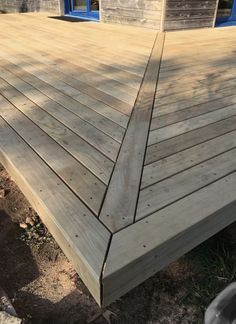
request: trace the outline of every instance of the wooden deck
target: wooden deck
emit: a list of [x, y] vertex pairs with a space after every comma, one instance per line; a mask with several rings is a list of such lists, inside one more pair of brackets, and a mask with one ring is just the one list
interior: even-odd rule
[[55, 238], [65, 253], [73, 262], [77, 271], [100, 306], [107, 305], [198, 244], [236, 220], [236, 77], [236, 35], [234, 27], [157, 34], [152, 30], [88, 22], [74, 23], [51, 19], [42, 14], [20, 14], [16, 15], [0, 15], [0, 160], [17, 183]]

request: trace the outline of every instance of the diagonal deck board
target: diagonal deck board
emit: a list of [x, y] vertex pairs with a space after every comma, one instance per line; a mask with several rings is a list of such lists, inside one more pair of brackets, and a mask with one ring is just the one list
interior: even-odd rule
[[113, 233], [134, 222], [140, 183], [147, 140], [153, 105], [155, 92], [158, 76], [163, 46], [165, 37], [163, 33], [159, 33], [155, 42], [139, 93], [137, 97], [127, 130], [111, 179], [109, 187], [106, 194], [99, 218]]
[[[72, 190], [76, 194], [77, 194], [84, 203], [96, 214], [99, 212], [101, 201], [105, 192], [105, 185], [82, 165], [72, 157], [54, 141], [24, 115], [20, 112], [4, 98], [0, 96], [0, 114], [5, 120], [30, 146], [54, 171]], [[78, 179], [80, 179], [78, 183]]]
[[81, 162], [105, 183], [108, 183], [110, 173], [113, 167], [113, 162], [109, 159], [108, 159], [98, 151], [93, 149], [93, 147], [66, 127], [58, 120], [36, 105], [18, 91], [11, 87], [0, 79], [0, 93], [13, 104], [47, 134], [51, 137], [63, 147], [72, 155]]
[[7, 170], [14, 178], [20, 186], [21, 189], [37, 212], [38, 212], [64, 251], [72, 260], [77, 270], [81, 277], [87, 284], [97, 301], [99, 302], [100, 296], [99, 280], [108, 242], [110, 238], [110, 234], [85, 206], [80, 202], [54, 173], [6, 123], [0, 118], [0, 138], [1, 152], [0, 150], [1, 161]]
[[103, 282], [105, 294], [104, 295], [104, 305], [108, 304], [133, 288], [193, 248], [231, 223], [235, 221], [235, 217], [236, 203], [235, 199], [236, 183], [236, 174], [234, 173], [177, 202], [154, 214], [115, 234], [113, 240], [108, 258], [106, 260], [106, 264]]
[[199, 144], [195, 146], [162, 159], [154, 162], [146, 166], [143, 171], [143, 175], [142, 180], [141, 189], [145, 188], [166, 178], [174, 174], [176, 174], [193, 166], [203, 162], [209, 159], [225, 152], [236, 147], [236, 130], [212, 139], [203, 143]]
[[29, 99], [35, 104], [52, 116], [58, 120], [59, 120], [78, 135], [85, 140], [91, 145], [95, 147], [106, 156], [115, 162], [118, 152], [119, 148], [119, 143], [108, 136], [82, 119], [78, 117], [63, 106], [55, 101], [50, 99], [42, 92], [35, 88], [30, 84], [19, 78], [11, 72], [9, 72], [0, 68], [1, 75], [2, 79], [3, 79], [19, 91], [23, 97], [27, 97]]
[[28, 83], [48, 97], [79, 117], [115, 140], [121, 143], [125, 131], [126, 130], [113, 122], [94, 111], [88, 108], [87, 106], [80, 104], [70, 96], [63, 93], [57, 89], [53, 81], [49, 83], [43, 81], [19, 68], [18, 63], [21, 67], [22, 61], [16, 61], [16, 64], [12, 64], [8, 61], [3, 59], [1, 61], [0, 67], [4, 68], [18, 77], [22, 80]]
[[230, 117], [235, 116], [236, 112], [236, 103], [234, 105], [226, 107], [213, 111], [203, 114], [199, 116], [195, 117], [166, 126], [159, 129], [153, 130], [150, 132], [148, 145], [152, 145], [168, 139], [185, 133], [205, 126]]
[[231, 28], [187, 31], [159, 34], [152, 30], [108, 24], [97, 24], [88, 22], [71, 24], [48, 18], [43, 14], [1, 15], [0, 26], [1, 34], [0, 53], [0, 160], [15, 180], [67, 255], [74, 263], [75, 267], [99, 305], [104, 306], [116, 299], [178, 257], [234, 221], [236, 217], [236, 146], [235, 47], [236, 35]]
[[151, 130], [157, 129], [166, 126], [191, 118], [223, 108], [231, 105], [236, 104], [236, 97], [235, 95], [229, 96], [225, 95], [225, 97], [221, 99], [214, 100], [206, 103], [190, 107], [190, 108], [183, 109], [179, 111], [171, 113], [161, 116], [152, 119], [151, 128]]
[[188, 195], [225, 176], [235, 171], [236, 167], [235, 160], [236, 162], [236, 150], [234, 147], [233, 149], [210, 159], [193, 167], [164, 180], [144, 189], [140, 192], [139, 201], [137, 210], [136, 219], [139, 219], [148, 215]]
[[161, 159], [173, 154], [177, 152], [183, 151], [184, 149], [192, 147], [198, 144], [203, 143], [208, 140], [226, 133], [236, 129], [236, 116], [234, 116], [217, 122], [186, 133], [180, 135], [176, 137], [173, 137], [168, 140], [147, 147], [147, 151], [146, 155], [145, 164], [149, 164], [153, 162]]
[[[235, 150], [236, 111], [233, 72], [236, 64], [232, 56], [236, 47], [231, 44], [219, 55], [221, 46], [215, 46], [223, 41], [215, 30], [201, 34], [200, 40], [198, 31], [191, 31], [179, 33], [167, 33], [163, 53], [147, 147], [137, 208], [135, 223], [126, 227], [113, 235], [105, 265], [103, 278], [104, 304], [108, 304], [112, 300], [120, 296], [190, 249], [232, 222], [236, 219], [235, 184], [236, 159]], [[231, 79], [226, 85], [220, 86], [224, 78], [218, 77], [225, 72]], [[203, 56], [206, 50], [213, 55]], [[228, 73], [228, 68], [232, 69], [232, 74]], [[226, 32], [226, 44], [229, 39]], [[227, 63], [221, 61], [224, 57]], [[172, 66], [167, 69], [162, 66]], [[177, 62], [180, 56], [181, 62]]]

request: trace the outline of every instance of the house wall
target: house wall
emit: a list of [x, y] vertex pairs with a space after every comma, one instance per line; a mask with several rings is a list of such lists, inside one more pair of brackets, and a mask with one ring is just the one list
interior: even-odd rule
[[162, 8], [163, 0], [101, 0], [101, 17], [102, 21], [107, 22], [119, 23], [124, 24], [133, 25], [151, 28], [160, 29], [162, 13]]
[[[218, 1], [216, 0], [100, 0], [100, 4], [101, 20], [105, 22], [109, 22], [140, 26], [157, 29], [172, 30], [207, 27], [212, 27], [213, 25], [216, 9]], [[64, 0], [0, 0], [0, 10], [7, 12], [27, 12], [42, 11], [51, 12], [57, 14], [64, 14]]]
[[55, 13], [59, 13], [59, 11], [60, 5], [59, 7], [60, 0], [0, 0], [0, 11], [7, 12], [7, 13], [18, 12], [26, 12], [45, 11]]
[[40, 0], [40, 11], [44, 11], [49, 12], [60, 14], [60, 0]]
[[166, 0], [165, 13], [164, 30], [188, 29], [193, 28], [212, 27], [214, 21], [216, 9], [218, 1], [214, 0]]

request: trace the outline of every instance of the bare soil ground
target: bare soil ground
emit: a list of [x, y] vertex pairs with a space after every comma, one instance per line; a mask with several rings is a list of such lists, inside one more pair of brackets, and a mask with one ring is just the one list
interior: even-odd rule
[[[8, 294], [19, 316], [24, 319], [24, 323], [41, 323], [45, 324], [62, 323], [87, 323], [102, 324], [108, 322], [103, 316], [99, 316], [101, 311], [76, 273], [73, 268], [45, 227], [41, 224], [40, 220], [14, 182], [0, 164], [0, 193], [4, 193], [4, 197], [0, 197], [0, 285]], [[114, 313], [110, 318], [110, 323], [154, 324], [158, 323], [169, 324], [202, 323], [205, 308], [215, 295], [229, 283], [236, 278], [235, 262], [236, 246], [223, 242], [220, 237], [216, 237], [205, 243], [186, 256], [182, 258], [154, 276], [107, 308]]]

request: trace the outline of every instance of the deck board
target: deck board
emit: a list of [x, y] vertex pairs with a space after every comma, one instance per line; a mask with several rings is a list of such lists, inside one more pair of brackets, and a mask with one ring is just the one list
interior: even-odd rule
[[44, 13], [0, 15], [0, 161], [14, 179], [66, 254], [100, 306], [107, 305], [201, 242], [236, 220], [236, 110], [235, 79], [236, 63], [235, 56], [236, 33], [233, 27], [228, 28], [174, 32], [164, 34], [148, 29], [91, 22], [71, 23], [49, 18]]
[[165, 37], [164, 33], [159, 33], [154, 44], [143, 80], [134, 107], [126, 134], [114, 168], [110, 183], [101, 211], [99, 218], [113, 233], [133, 223], [135, 216], [140, 184], [140, 180], [142, 172], [146, 146], [151, 118], [155, 91], [157, 83], [162, 54], [162, 51]]
[[21, 67], [22, 61], [17, 61], [16, 64], [11, 64], [9, 61], [2, 59], [0, 65], [0, 66], [6, 69], [22, 80], [28, 83], [48, 97], [62, 106], [73, 113], [80, 118], [93, 126], [109, 136], [118, 142], [122, 142], [123, 134], [124, 136], [125, 129], [106, 118], [84, 105], [80, 104], [69, 95], [62, 93], [63, 89], [57, 89], [57, 83], [54, 83], [54, 80], [46, 81], [45, 82], [31, 74], [19, 68], [19, 64]]
[[89, 288], [98, 302], [100, 299], [100, 290], [99, 285], [100, 275], [108, 242], [110, 238], [110, 234], [78, 198], [72, 194], [70, 190], [22, 139], [0, 117], [0, 138], [1, 152], [0, 150], [1, 161], [6, 169], [13, 177], [33, 207], [39, 214], [65, 252], [72, 260], [78, 272]]

